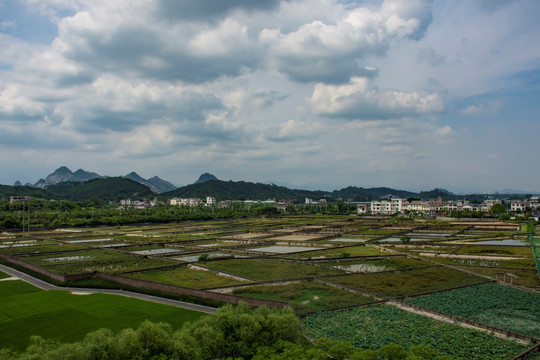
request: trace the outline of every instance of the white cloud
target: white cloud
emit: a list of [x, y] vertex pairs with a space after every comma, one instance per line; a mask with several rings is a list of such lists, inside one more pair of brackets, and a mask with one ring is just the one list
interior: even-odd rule
[[503, 105], [501, 101], [493, 101], [492, 103], [486, 104], [471, 105], [461, 110], [461, 113], [465, 115], [471, 115], [492, 114], [497, 113], [502, 107]]
[[422, 96], [417, 93], [408, 93], [396, 91], [381, 91], [370, 86], [369, 79], [365, 78], [353, 77], [348, 85], [334, 85], [316, 84], [310, 102], [315, 114], [323, 116], [368, 120], [377, 119], [398, 118], [407, 116], [435, 114], [444, 111], [444, 101], [436, 94], [430, 94]]
[[[130, 171], [151, 168], [155, 174], [180, 176], [189, 171], [218, 171], [231, 178], [261, 181], [272, 179], [306, 182], [344, 181], [344, 185], [394, 185], [403, 180], [410, 184], [427, 179], [457, 179], [461, 160], [469, 170], [488, 155], [478, 151], [497, 140], [526, 124], [534, 134], [536, 113], [522, 114], [521, 106], [535, 96], [534, 70], [540, 68], [540, 54], [536, 43], [538, 3], [531, 0], [516, 0], [497, 7], [476, 2], [379, 1], [349, 2], [334, 0], [253, 1], [93, 0], [26, 0], [26, 9], [33, 17], [43, 13], [45, 23], [58, 25], [58, 36], [48, 44], [35, 45], [27, 35], [24, 41], [16, 37], [25, 22], [15, 17], [2, 19], [12, 35], [0, 34], [0, 150], [8, 156], [23, 148], [29, 157], [23, 158], [38, 169], [45, 162], [55, 168], [60, 162], [115, 175], [120, 168]], [[518, 87], [527, 80], [528, 92], [519, 92], [519, 101], [506, 91], [512, 86]], [[515, 127], [503, 127], [505, 113], [519, 113]], [[484, 116], [468, 122], [465, 115], [495, 114], [499, 116], [487, 126]], [[532, 154], [538, 145], [530, 140], [527, 146]], [[32, 160], [32, 153], [45, 154], [37, 160]], [[4, 173], [14, 173], [15, 164]], [[521, 74], [533, 70], [530, 77]]]
[[308, 82], [342, 83], [347, 81], [351, 76], [364, 74], [365, 67], [359, 65], [359, 61], [369, 55], [380, 55], [384, 54], [394, 39], [416, 38], [432, 19], [427, 5], [420, 1], [410, 1], [405, 5], [399, 2], [385, 1], [378, 12], [365, 8], [359, 7], [352, 10], [343, 18], [338, 20], [332, 25], [319, 20], [303, 25], [296, 30], [288, 33], [283, 33], [278, 29], [265, 29], [261, 31], [260, 36], [261, 41], [268, 45], [270, 54], [270, 63], [295, 81]]

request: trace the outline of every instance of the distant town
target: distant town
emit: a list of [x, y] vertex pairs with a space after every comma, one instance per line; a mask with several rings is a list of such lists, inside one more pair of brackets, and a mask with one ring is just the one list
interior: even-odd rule
[[[443, 201], [442, 197], [433, 198], [428, 201], [416, 199], [406, 199], [388, 194], [381, 199], [368, 202], [356, 202], [349, 199], [337, 199], [338, 202], [356, 206], [358, 215], [389, 215], [400, 214], [433, 216], [438, 215], [449, 215], [453, 212], [478, 213], [503, 213], [524, 214], [528, 212], [537, 222], [540, 215], [539, 196], [531, 196], [523, 200], [511, 200], [491, 199], [485, 200], [480, 203], [475, 203], [465, 199], [461, 200], [455, 200]], [[302, 205], [292, 200], [228, 200], [217, 202], [215, 197], [208, 196], [204, 198], [170, 198], [165, 203], [172, 206], [216, 206], [220, 208], [230, 207], [232, 203], [259, 204], [273, 206], [285, 212], [288, 206], [321, 206], [328, 205], [328, 199], [313, 200], [307, 197]], [[119, 205], [125, 208], [135, 208], [142, 209], [154, 206], [162, 202], [155, 198], [151, 200], [133, 200], [127, 199], [121, 200]], [[493, 211], [495, 205], [497, 210]]]

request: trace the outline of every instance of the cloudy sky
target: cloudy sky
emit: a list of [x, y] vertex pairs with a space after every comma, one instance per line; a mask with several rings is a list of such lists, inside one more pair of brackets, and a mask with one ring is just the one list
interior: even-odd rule
[[349, 185], [366, 187], [384, 186], [417, 191], [441, 187], [455, 192], [498, 191], [509, 188], [540, 192], [540, 43], [539, 0], [398, 0], [376, 1], [310, 0], [0, 0], [0, 183], [11, 185], [16, 181], [33, 183], [62, 165], [110, 176], [124, 175], [134, 170], [145, 178], [157, 175], [180, 186], [193, 182], [205, 171], [225, 180], [267, 182], [330, 190]]

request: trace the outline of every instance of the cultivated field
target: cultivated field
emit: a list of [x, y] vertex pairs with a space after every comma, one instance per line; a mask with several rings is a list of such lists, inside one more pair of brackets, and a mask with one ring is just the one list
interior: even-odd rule
[[[207, 298], [226, 303], [238, 296], [248, 299], [267, 300], [274, 305], [289, 304], [301, 315], [327, 309], [361, 306], [350, 313], [326, 313], [357, 319], [354, 311], [366, 311], [375, 323], [384, 323], [379, 314], [393, 313], [391, 305], [370, 307], [366, 310], [360, 310], [364, 304], [405, 298], [409, 302], [447, 314], [471, 319], [477, 322], [535, 338], [540, 336], [532, 324], [538, 324], [538, 308], [529, 304], [538, 303], [537, 293], [510, 287], [510, 282], [535, 290], [540, 289], [539, 279], [530, 243], [523, 234], [511, 232], [494, 224], [405, 219], [359, 218], [352, 216], [299, 216], [289, 217], [177, 223], [145, 226], [107, 227], [34, 232], [29, 235], [5, 234], [0, 240], [0, 262], [20, 268], [33, 265], [32, 274], [39, 268], [61, 276], [68, 276], [70, 286], [104, 286], [136, 290], [139, 285], [144, 291], [181, 299], [185, 291], [191, 301], [198, 301], [198, 294], [213, 294]], [[496, 303], [495, 295], [490, 292], [493, 286], [515, 292], [502, 298], [510, 301], [502, 308], [507, 310], [502, 318], [496, 317], [495, 307], [484, 314], [474, 308], [464, 309], [458, 305], [473, 297]], [[418, 334], [420, 343], [427, 343], [441, 334], [430, 331], [431, 325]], [[523, 346], [510, 342], [502, 347], [501, 354], [517, 354]], [[481, 335], [465, 335], [473, 342], [488, 341]], [[509, 300], [519, 297], [533, 299], [523, 305]], [[319, 334], [311, 323], [306, 321], [306, 330], [311, 334]], [[388, 331], [382, 324], [374, 336]], [[506, 280], [507, 284], [495, 284], [497, 278]], [[195, 296], [183, 288], [200, 291]], [[445, 324], [443, 332], [453, 332]], [[438, 303], [450, 306], [439, 308]], [[514, 319], [509, 326], [508, 316]]]

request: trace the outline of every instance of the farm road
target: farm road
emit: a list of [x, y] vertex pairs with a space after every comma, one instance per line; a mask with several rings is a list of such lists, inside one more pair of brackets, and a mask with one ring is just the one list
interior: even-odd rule
[[111, 294], [134, 298], [174, 306], [182, 308], [211, 314], [217, 312], [216, 308], [174, 300], [143, 294], [120, 290], [104, 289], [61, 287], [53, 285], [24, 273], [6, 266], [0, 264], [0, 271], [1, 271], [11, 276], [16, 277], [43, 290], [58, 290], [69, 291], [74, 294], [83, 295], [97, 293]]

